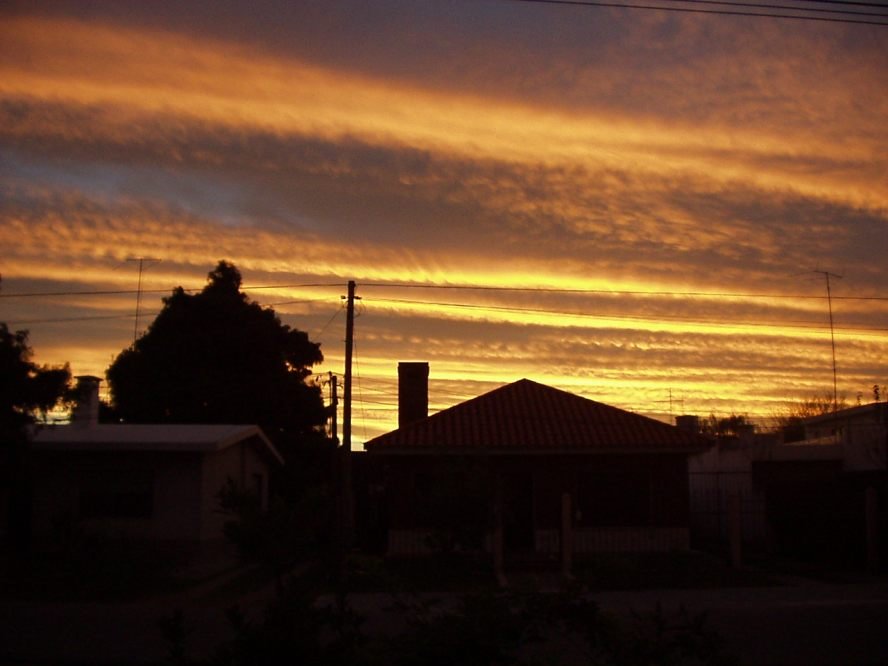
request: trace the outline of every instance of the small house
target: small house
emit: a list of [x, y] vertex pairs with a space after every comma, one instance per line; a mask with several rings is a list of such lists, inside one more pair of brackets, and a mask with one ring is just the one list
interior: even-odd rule
[[428, 364], [403, 362], [399, 367], [399, 428], [367, 442], [365, 448], [376, 471], [382, 499], [381, 520], [385, 523], [387, 552], [392, 555], [420, 554], [434, 549], [489, 548], [499, 538], [506, 553], [557, 557], [568, 532], [573, 553], [688, 549], [689, 543], [688, 455], [704, 450], [709, 444], [704, 438], [652, 419], [525, 379], [501, 387], [427, 417]]
[[97, 424], [95, 408], [79, 408], [71, 425], [37, 427], [32, 435], [31, 456], [33, 530], [36, 536], [47, 536], [61, 526], [72, 521], [90, 530], [139, 540], [189, 542], [205, 542], [223, 538], [225, 516], [219, 513], [219, 492], [230, 479], [241, 488], [255, 490], [263, 505], [267, 503], [269, 474], [273, 466], [284, 464], [280, 455], [257, 425]]

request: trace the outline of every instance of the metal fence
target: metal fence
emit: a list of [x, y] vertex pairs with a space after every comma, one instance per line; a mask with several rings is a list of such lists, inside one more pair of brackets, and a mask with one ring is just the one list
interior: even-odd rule
[[[708, 471], [704, 472], [692, 472], [689, 477], [690, 527], [692, 544], [728, 545], [732, 529], [738, 529], [743, 544], [749, 547], [764, 548], [769, 544], [771, 537], [767, 516], [764, 493], [755, 487], [751, 473], [747, 471]], [[739, 521], [739, 527], [733, 524]]]

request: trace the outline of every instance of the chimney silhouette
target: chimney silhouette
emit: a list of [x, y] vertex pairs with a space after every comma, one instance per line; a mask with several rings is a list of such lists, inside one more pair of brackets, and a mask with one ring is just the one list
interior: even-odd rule
[[429, 366], [428, 362], [399, 362], [398, 367], [399, 384], [398, 393], [398, 428], [402, 427], [410, 423], [426, 418], [428, 414], [428, 386]]
[[80, 427], [90, 427], [98, 425], [99, 399], [99, 385], [102, 379], [94, 376], [84, 375], [76, 377], [77, 381], [76, 392], [77, 396], [71, 419], [71, 424]]
[[695, 415], [681, 415], [675, 417], [676, 426], [683, 431], [699, 434], [701, 430], [699, 417]]

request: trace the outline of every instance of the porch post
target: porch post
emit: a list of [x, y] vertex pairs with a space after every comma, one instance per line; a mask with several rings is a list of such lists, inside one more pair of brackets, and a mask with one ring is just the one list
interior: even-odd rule
[[502, 480], [501, 476], [497, 473], [494, 483], [494, 507], [493, 516], [494, 520], [492, 549], [493, 553], [494, 567], [494, 571], [497, 582], [500, 587], [507, 587], [508, 583], [504, 571], [504, 540], [503, 517], [503, 495]]
[[877, 573], [879, 566], [879, 542], [878, 495], [876, 489], [872, 486], [867, 486], [865, 493], [865, 513], [866, 535], [867, 561], [867, 568], [870, 573]]
[[570, 493], [564, 492], [561, 498], [561, 554], [562, 574], [565, 578], [572, 579], [573, 541], [573, 529], [571, 498]]

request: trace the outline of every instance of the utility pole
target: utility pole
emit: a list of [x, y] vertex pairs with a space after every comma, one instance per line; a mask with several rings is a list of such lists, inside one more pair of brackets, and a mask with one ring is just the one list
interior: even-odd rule
[[341, 460], [343, 505], [342, 510], [343, 544], [346, 549], [352, 545], [354, 526], [354, 514], [351, 472], [351, 427], [352, 405], [352, 366], [354, 331], [354, 315], [355, 291], [356, 285], [354, 281], [348, 281], [348, 294], [346, 298], [346, 329], [345, 352], [343, 423], [342, 427], [343, 435], [343, 442], [340, 448]]
[[140, 311], [140, 305], [142, 289], [142, 282], [143, 266], [145, 262], [157, 263], [161, 261], [160, 259], [151, 257], [137, 256], [139, 257], [128, 257], [126, 261], [138, 261], [139, 267], [137, 293], [135, 316], [133, 344], [135, 344], [138, 334]]
[[831, 288], [830, 277], [839, 279], [843, 276], [820, 270], [815, 270], [814, 273], [822, 274], [825, 278], [827, 294], [830, 328], [832, 352], [833, 389], [833, 411], [835, 414], [838, 410], [837, 391], [836, 345], [835, 345], [833, 313], [831, 303]]
[[331, 414], [331, 438], [336, 445], [339, 444], [337, 428], [338, 400], [338, 386], [337, 377], [331, 370], [328, 373], [330, 388]]
[[352, 401], [352, 364], [354, 329], [354, 313], [355, 291], [356, 285], [354, 281], [348, 281], [348, 294], [346, 298], [346, 327], [345, 350], [344, 389], [343, 424], [343, 447], [346, 452], [351, 453], [351, 423]]

